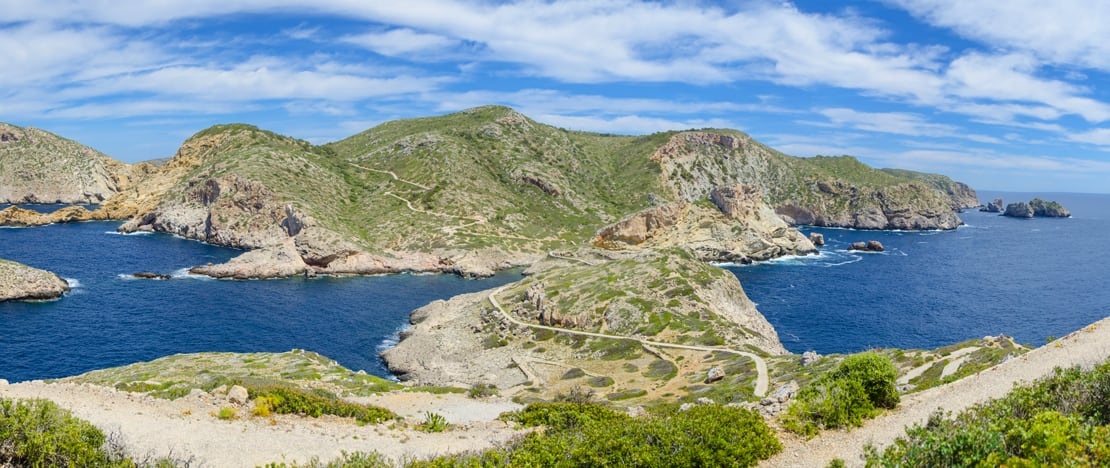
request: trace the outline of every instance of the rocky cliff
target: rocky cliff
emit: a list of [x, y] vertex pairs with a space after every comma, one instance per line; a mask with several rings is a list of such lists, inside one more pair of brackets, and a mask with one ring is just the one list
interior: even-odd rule
[[12, 300], [42, 300], [58, 298], [71, 289], [66, 281], [55, 274], [47, 271], [37, 269], [13, 262], [0, 259], [0, 302]]
[[944, 177], [907, 171], [875, 170], [850, 157], [833, 157], [795, 158], [774, 151], [746, 135], [733, 131], [692, 131], [676, 133], [651, 156], [662, 168], [664, 183], [677, 198], [693, 202], [704, 198], [716, 187], [743, 184], [756, 186], [784, 220], [791, 224], [864, 229], [902, 229], [906, 230], [953, 229], [962, 224], [956, 212], [961, 208], [979, 205], [974, 192], [970, 187]]
[[99, 203], [128, 186], [130, 170], [128, 166], [81, 144], [35, 128], [22, 128], [0, 122], [0, 203]]

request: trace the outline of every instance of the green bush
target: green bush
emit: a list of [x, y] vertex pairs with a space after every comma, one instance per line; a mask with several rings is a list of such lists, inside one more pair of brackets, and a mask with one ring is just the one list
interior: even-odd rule
[[501, 466], [545, 466], [566, 467], [589, 466], [669, 466], [684, 467], [751, 466], [781, 450], [781, 445], [759, 415], [749, 410], [715, 405], [698, 405], [686, 411], [669, 408], [659, 410], [651, 416], [634, 418], [594, 404], [547, 403], [531, 405], [509, 418], [528, 426], [544, 426], [547, 430], [526, 435], [504, 451]]
[[471, 398], [481, 398], [493, 396], [499, 394], [499, 391], [496, 385], [491, 383], [476, 383], [467, 391], [467, 395]]
[[425, 421], [418, 427], [422, 432], [435, 433], [443, 432], [447, 429], [449, 425], [445, 417], [435, 412], [425, 411]]
[[795, 400], [783, 417], [784, 426], [791, 431], [808, 436], [813, 436], [823, 428], [859, 427], [863, 421], [878, 414], [880, 408], [894, 408], [900, 400], [895, 384], [897, 372], [888, 357], [876, 353], [868, 352], [847, 357], [836, 367], [799, 391]]
[[52, 402], [44, 400], [30, 400], [24, 401], [0, 399], [0, 466], [110, 466], [116, 463], [102, 449], [106, 439], [103, 433], [90, 423], [73, 417], [69, 412], [58, 407]]
[[953, 417], [938, 412], [933, 414], [924, 426], [914, 426], [881, 453], [871, 448], [867, 456], [867, 466], [1110, 466], [1110, 360], [1089, 371], [1073, 368], [1066, 370], [1057, 369], [1055, 375], [1015, 389], [1003, 398], [974, 406]]
[[262, 398], [274, 413], [283, 414], [296, 414], [317, 417], [327, 414], [343, 417], [351, 417], [362, 423], [374, 424], [387, 420], [395, 418], [395, 414], [386, 409], [370, 405], [361, 405], [340, 400], [333, 395], [322, 392], [309, 392], [292, 388], [279, 386], [272, 387], [248, 388], [250, 397], [257, 401]]

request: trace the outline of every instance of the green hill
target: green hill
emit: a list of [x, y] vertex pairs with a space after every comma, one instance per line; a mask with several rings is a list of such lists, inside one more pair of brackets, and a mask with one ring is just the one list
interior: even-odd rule
[[26, 128], [0, 123], [0, 203], [97, 203], [110, 197], [128, 184], [128, 166], [84, 145], [40, 129]]

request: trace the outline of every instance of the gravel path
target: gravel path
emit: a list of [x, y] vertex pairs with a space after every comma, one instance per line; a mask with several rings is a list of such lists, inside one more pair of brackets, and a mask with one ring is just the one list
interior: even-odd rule
[[325, 461], [341, 456], [342, 451], [377, 451], [394, 460], [429, 457], [440, 454], [480, 449], [509, 439], [517, 434], [504, 423], [493, 420], [502, 412], [520, 407], [504, 400], [478, 401], [457, 394], [393, 393], [362, 399], [367, 402], [386, 407], [403, 416], [412, 426], [422, 421], [424, 411], [438, 412], [457, 427], [443, 433], [429, 434], [410, 429], [390, 428], [393, 423], [359, 426], [352, 420], [326, 416], [315, 418], [281, 415], [270, 418], [252, 417], [247, 408], [238, 408], [240, 418], [222, 421], [213, 415], [222, 407], [233, 406], [224, 399], [205, 394], [169, 401], [88, 384], [46, 383], [35, 381], [0, 386], [0, 397], [25, 399], [38, 398], [51, 400], [100, 428], [107, 434], [118, 436], [133, 456], [168, 456], [193, 460], [193, 466], [222, 467], [253, 467], [272, 462], [305, 462], [315, 457]]
[[1007, 362], [955, 382], [904, 397], [898, 408], [849, 432], [828, 431], [809, 441], [787, 435], [783, 437], [784, 450], [777, 456], [763, 463], [763, 466], [786, 467], [824, 467], [833, 458], [841, 458], [851, 466], [862, 466], [863, 448], [870, 443], [882, 447], [904, 433], [904, 428], [913, 424], [923, 424], [934, 410], [941, 408], [947, 411], [957, 412], [979, 402], [1003, 396], [1017, 383], [1030, 381], [1051, 374], [1055, 367], [1091, 366], [1105, 361], [1110, 355], [1110, 316], [1089, 326]]

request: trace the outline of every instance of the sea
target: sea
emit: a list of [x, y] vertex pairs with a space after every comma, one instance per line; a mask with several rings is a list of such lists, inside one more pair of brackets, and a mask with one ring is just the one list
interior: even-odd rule
[[[498, 287], [521, 278], [518, 270], [485, 279], [471, 280], [449, 275], [393, 275], [362, 277], [327, 277], [245, 281], [215, 280], [186, 273], [190, 266], [226, 261], [242, 252], [163, 234], [118, 234], [118, 222], [85, 222], [29, 228], [0, 228], [0, 257], [56, 272], [70, 283], [74, 291], [54, 302], [0, 302], [0, 378], [12, 381], [55, 378], [182, 353], [217, 351], [246, 352], [282, 352], [297, 348], [321, 353], [354, 370], [391, 378], [378, 354], [396, 343], [411, 311], [437, 299]], [[968, 339], [1003, 334], [1036, 346], [1110, 315], [1110, 195], [980, 193], [980, 200], [1027, 201], [1035, 196], [1059, 201], [1074, 214], [1068, 219], [1014, 219], [971, 210], [960, 215], [967, 225], [953, 231], [906, 232], [803, 228], [803, 232], [822, 232], [827, 243], [818, 254], [742, 266], [723, 266], [737, 275], [746, 292], [777, 331], [785, 347], [792, 352], [846, 353], [885, 347], [930, 349]], [[848, 252], [851, 241], [879, 240], [887, 249], [881, 253]], [[171, 280], [149, 280], [132, 278], [137, 271], [170, 274]], [[59, 207], [42, 205], [29, 207], [47, 212]]]

